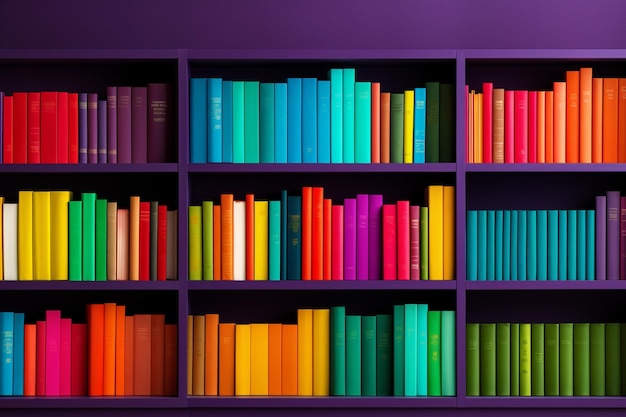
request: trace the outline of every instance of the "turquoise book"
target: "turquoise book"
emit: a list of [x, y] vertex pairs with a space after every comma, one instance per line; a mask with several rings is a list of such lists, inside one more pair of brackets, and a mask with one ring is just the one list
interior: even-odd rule
[[495, 281], [503, 281], [503, 211], [498, 209], [495, 213]]
[[537, 280], [543, 281], [547, 281], [547, 251], [548, 253], [547, 244], [548, 246], [547, 237], [548, 233], [547, 220], [547, 210], [537, 210]]
[[486, 280], [487, 276], [487, 214], [487, 210], [478, 210], [477, 242], [477, 278], [480, 282]]
[[14, 370], [13, 366], [14, 350], [14, 312], [0, 312], [0, 346], [3, 346], [0, 350], [0, 396], [9, 396], [13, 395], [13, 374]]
[[245, 159], [244, 130], [245, 132], [244, 113], [245, 104], [244, 85], [244, 81], [233, 81], [233, 105], [232, 109], [233, 117], [233, 163], [244, 163]]
[[417, 395], [417, 375], [418, 371], [417, 366], [417, 358], [418, 354], [417, 349], [417, 304], [406, 304], [404, 307], [405, 316], [404, 323], [404, 358], [405, 364], [404, 391], [404, 395], [413, 397]]
[[22, 396], [24, 393], [24, 352], [25, 346], [24, 337], [25, 313], [14, 313], [13, 340], [14, 351], [13, 352], [13, 396]]
[[577, 215], [577, 210], [567, 210], [567, 233], [568, 237], [567, 248], [567, 280], [577, 280], [577, 267], [578, 263], [577, 256], [578, 248]]
[[503, 213], [502, 253], [502, 277], [504, 281], [511, 281], [511, 210], [504, 210]]
[[586, 226], [587, 230], [586, 234], [587, 238], [586, 247], [586, 280], [595, 280], [595, 238], [591, 238], [596, 236], [595, 231], [595, 224], [596, 220], [595, 215], [595, 210], [586, 210]]
[[495, 281], [495, 210], [487, 210], [487, 252], [486, 275], [486, 281]]
[[527, 254], [527, 218], [528, 210], [518, 210], [518, 231], [517, 240], [518, 238], [517, 252], [518, 280], [523, 281], [527, 281], [527, 263], [528, 259]]
[[302, 163], [302, 79], [292, 77], [287, 79], [287, 163]]
[[331, 115], [331, 163], [343, 163], [343, 75], [343, 69], [334, 68], [329, 71], [330, 88], [331, 106], [330, 117]]
[[371, 128], [371, 82], [358, 81], [354, 83], [355, 97], [355, 140], [354, 163], [371, 163]]
[[377, 368], [376, 363], [376, 316], [371, 316], [362, 316], [362, 340], [361, 350], [362, 348], [361, 373], [362, 378], [361, 385], [361, 396], [376, 396], [376, 372]]
[[82, 193], [81, 199], [82, 203], [82, 261], [82, 281], [95, 281], [95, 208], [96, 194], [90, 192], [88, 193]]
[[222, 148], [222, 161], [225, 163], [233, 163], [233, 82], [229, 80], [224, 80], [222, 83], [222, 135], [223, 139]]
[[244, 163], [259, 163], [259, 81], [244, 81]]
[[301, 216], [302, 212], [301, 201], [301, 196], [287, 196], [287, 273], [286, 280], [301, 280], [301, 256], [302, 250], [301, 239], [302, 229], [301, 227], [302, 223]]
[[356, 76], [354, 68], [344, 68], [343, 71], [343, 151], [343, 163], [355, 163], [355, 88]]
[[207, 163], [207, 78], [190, 78], [190, 107], [189, 111], [190, 121], [190, 149], [189, 151], [191, 163]]
[[527, 210], [527, 257], [526, 276], [528, 281], [536, 281], [537, 279], [537, 239], [537, 210]]
[[268, 215], [269, 231], [268, 254], [269, 258], [268, 267], [268, 276], [269, 280], [280, 280], [281, 274], [281, 201], [276, 200], [269, 201]]
[[280, 193], [280, 233], [281, 237], [280, 244], [280, 280], [287, 280], [287, 252], [288, 245], [287, 241], [288, 231], [288, 206], [287, 208], [288, 199], [287, 190], [283, 189]]
[[222, 78], [209, 78], [207, 81], [207, 136], [207, 162], [212, 163], [222, 163], [223, 130], [222, 128], [223, 92]]
[[518, 281], [518, 243], [519, 245], [518, 236], [518, 218], [519, 210], [511, 210], [511, 222], [510, 255], [510, 273], [512, 281]]
[[381, 396], [391, 396], [393, 393], [393, 317], [389, 314], [380, 314], [376, 316], [376, 395]]
[[478, 238], [477, 234], [478, 226], [478, 210], [467, 210], [467, 217], [466, 256], [466, 279], [469, 281], [476, 281], [478, 274]]
[[[587, 220], [586, 210], [577, 210], [577, 249], [577, 261], [576, 272], [577, 270], [576, 280], [580, 280], [582, 281], [586, 280], [587, 266], [586, 267], [587, 251], [586, 247], [587, 243], [587, 233], [586, 218]], [[593, 238], [595, 238], [594, 234]]]
[[441, 389], [441, 311], [437, 311], [429, 310], [427, 319], [428, 333], [428, 367], [427, 372], [428, 388], [428, 396], [442, 396]]
[[440, 100], [440, 82], [425, 82], [426, 96], [426, 120], [425, 143], [425, 159], [427, 163], [436, 163], [440, 161], [440, 128], [439, 124], [440, 116], [440, 108], [439, 104]]
[[346, 395], [351, 396], [361, 396], [362, 390], [361, 381], [362, 383], [362, 347], [361, 343], [362, 335], [362, 323], [360, 315], [346, 315]]
[[441, 313], [441, 382], [442, 396], [456, 396], [456, 312], [451, 310], [443, 310]]
[[[96, 199], [95, 202], [95, 281], [107, 281], [107, 199]], [[156, 281], [156, 268], [154, 268], [154, 276]], [[156, 253], [153, 258], [156, 260]]]
[[417, 304], [417, 388], [416, 392], [417, 396], [428, 396], [428, 323], [428, 317], [429, 313], [427, 304]]
[[413, 159], [414, 163], [425, 163], [425, 150], [426, 118], [426, 87], [414, 88], [414, 126], [413, 139], [414, 142], [413, 147]]
[[393, 396], [405, 396], [405, 344], [404, 340], [405, 330], [405, 305], [394, 305], [393, 310], [393, 392]]
[[558, 280], [567, 280], [568, 244], [568, 214], [567, 210], [559, 210], [558, 243], [559, 256], [558, 257]]
[[559, 262], [559, 210], [548, 210], [547, 215], [547, 275], [547, 280], [558, 280]]
[[318, 80], [317, 85], [317, 163], [331, 163], [331, 114], [330, 110], [331, 106], [330, 91], [330, 80]]
[[[302, 78], [302, 149], [301, 162], [306, 163], [317, 163], [317, 78]], [[288, 151], [289, 154], [289, 146]]]
[[275, 107], [274, 112], [275, 118], [274, 129], [275, 127], [274, 136], [275, 141], [274, 146], [275, 153], [273, 158], [276, 163], [287, 163], [287, 138], [288, 134], [287, 123], [287, 83], [274, 83], [275, 88], [274, 97]]
[[275, 87], [273, 83], [260, 83], [259, 90], [259, 155], [261, 163], [273, 163], [275, 156], [275, 96]]
[[342, 396], [346, 395], [346, 312], [344, 306], [330, 307], [330, 394], [334, 396]]

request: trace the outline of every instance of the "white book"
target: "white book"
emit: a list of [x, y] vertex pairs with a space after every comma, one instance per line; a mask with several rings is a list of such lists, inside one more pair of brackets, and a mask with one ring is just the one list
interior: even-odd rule
[[245, 235], [246, 222], [245, 201], [234, 201], [233, 208], [233, 279], [237, 281], [245, 281], [246, 277], [246, 233]]
[[3, 224], [3, 251], [4, 275], [3, 279], [7, 281], [17, 281], [18, 277], [17, 241], [17, 220], [18, 203], [3, 203], [3, 214], [2, 218]]
[[177, 247], [178, 249], [177, 240], [177, 210], [168, 210], [166, 220], [167, 220], [166, 247], [166, 279], [171, 280], [177, 279]]

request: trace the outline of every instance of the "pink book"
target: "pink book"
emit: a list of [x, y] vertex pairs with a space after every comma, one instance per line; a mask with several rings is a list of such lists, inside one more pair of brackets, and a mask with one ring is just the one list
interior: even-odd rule
[[396, 280], [396, 270], [397, 254], [396, 235], [397, 231], [396, 218], [396, 204], [384, 204], [382, 209], [383, 227], [382, 235], [383, 237], [383, 280]]
[[71, 370], [72, 352], [71, 348], [72, 342], [71, 333], [72, 321], [68, 318], [61, 318], [60, 327], [60, 375], [59, 388], [61, 396], [71, 396]]
[[474, 162], [470, 160], [470, 151], [469, 153], [470, 148], [469, 125], [469, 119], [474, 116], [469, 113], [469, 85], [465, 85], [465, 113], [466, 117], [465, 122], [465, 162]]
[[382, 222], [382, 212], [383, 198], [382, 194], [369, 194], [369, 207], [368, 211], [369, 223], [368, 250], [368, 255], [369, 261], [368, 268], [369, 280], [378, 280], [382, 279], [382, 271], [381, 264], [382, 254], [381, 250], [382, 240], [381, 226]]
[[421, 277], [420, 270], [420, 206], [411, 205], [410, 208], [410, 280], [420, 280]]
[[368, 240], [369, 236], [369, 194], [357, 194], [356, 203], [357, 220], [356, 239], [356, 280], [368, 280], [369, 276], [368, 268], [370, 255], [368, 254], [369, 246]]
[[2, 162], [6, 164], [13, 164], [13, 125], [14, 127], [13, 118], [13, 96], [3, 96], [3, 105], [2, 109], [3, 113], [2, 115], [3, 121], [1, 128], [2, 128], [2, 144], [3, 158]]
[[537, 136], [537, 91], [529, 91], [528, 94], [528, 163], [537, 163], [537, 145], [538, 147]]
[[344, 271], [343, 280], [356, 280], [356, 265], [357, 235], [356, 231], [357, 219], [356, 198], [346, 198], [344, 201], [344, 260], [343, 258]]
[[528, 163], [528, 90], [514, 90], [514, 159], [515, 163]]
[[83, 396], [87, 395], [87, 324], [72, 323], [71, 328], [71, 350], [72, 354], [71, 359], [71, 396]]
[[128, 280], [129, 274], [129, 209], [118, 209], [117, 218], [117, 271], [116, 280]]
[[47, 351], [46, 328], [46, 321], [36, 321], [36, 337], [37, 343], [36, 350], [37, 354], [36, 367], [36, 386], [35, 388], [36, 396], [46, 396], [46, 355]]
[[57, 114], [58, 118], [57, 123], [57, 136], [56, 157], [56, 163], [68, 163], [69, 125], [69, 92], [58, 92], [57, 98], [58, 102], [57, 108], [58, 110]]
[[60, 396], [60, 360], [61, 316], [60, 310], [46, 310], [45, 338], [46, 342], [45, 381], [45, 396]]
[[397, 231], [396, 235], [397, 239], [397, 280], [410, 280], [410, 202], [406, 200], [403, 201], [397, 201], [396, 206], [396, 213]]
[[538, 91], [537, 94], [537, 163], [545, 163], [546, 161], [545, 154], [546, 156], [546, 137], [545, 133], [546, 125], [545, 99], [546, 93], [545, 91]]
[[147, 87], [131, 87], [131, 94], [132, 107], [131, 114], [131, 157], [133, 163], [147, 163], [147, 158], [148, 147], [147, 140]]
[[504, 129], [504, 163], [514, 163], [515, 161], [514, 155], [515, 155], [514, 149], [515, 125], [515, 109], [514, 90], [505, 90], [504, 109], [505, 118]]
[[483, 103], [483, 163], [493, 163], [492, 155], [493, 156], [492, 146], [493, 118], [493, 83], [489, 82], [485, 82], [483, 85], [483, 96], [482, 94]]
[[344, 226], [343, 222], [344, 218], [344, 207], [341, 205], [332, 205], [332, 225], [331, 246], [332, 250], [331, 263], [331, 280], [343, 280], [343, 253], [344, 243], [343, 234]]

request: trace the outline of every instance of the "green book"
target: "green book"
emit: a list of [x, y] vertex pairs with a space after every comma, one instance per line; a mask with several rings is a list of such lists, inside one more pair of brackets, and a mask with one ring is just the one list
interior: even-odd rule
[[428, 304], [417, 304], [417, 326], [416, 330], [417, 336], [417, 391], [416, 389], [417, 396], [428, 396]]
[[448, 83], [440, 83], [439, 120], [439, 162], [454, 162], [455, 136], [454, 99], [454, 89], [452, 84]]
[[420, 209], [420, 280], [429, 280], [429, 263], [428, 265], [429, 253], [428, 236], [429, 212], [428, 207], [421, 206]]
[[435, 163], [440, 162], [440, 82], [425, 82], [426, 94], [426, 114], [425, 151], [425, 159], [426, 163]]
[[501, 396], [510, 396], [510, 358], [511, 354], [510, 343], [511, 337], [510, 333], [511, 329], [510, 323], [496, 323], [496, 395]]
[[606, 365], [605, 354], [605, 323], [591, 323], [589, 331], [589, 349], [590, 371], [590, 396], [606, 396], [606, 391], [605, 368]]
[[480, 326], [480, 396], [496, 396], [496, 323], [482, 323]]
[[107, 199], [96, 199], [95, 204], [95, 281], [107, 281]]
[[393, 392], [393, 340], [392, 336], [393, 328], [393, 319], [392, 315], [386, 314], [381, 314], [376, 316], [376, 326], [377, 324], [376, 334], [376, 396], [391, 396]]
[[428, 396], [442, 396], [441, 389], [441, 311], [428, 311]]
[[404, 359], [405, 363], [404, 370], [404, 396], [417, 396], [417, 309], [417, 304], [406, 304], [404, 307], [405, 316], [404, 323]]
[[330, 308], [330, 374], [330, 393], [334, 396], [342, 396], [346, 395], [346, 312], [344, 306], [336, 306]]
[[466, 396], [480, 396], [480, 325], [475, 323], [466, 324]]
[[533, 323], [531, 326], [531, 396], [545, 396], [544, 363], [545, 361], [544, 342], [545, 337], [544, 332], [544, 323]]
[[404, 93], [391, 93], [390, 100], [390, 163], [403, 163], [403, 143], [404, 121]]
[[149, 265], [150, 263], [149, 279], [153, 281], [157, 281], [157, 266], [158, 254], [157, 250], [158, 238], [158, 201], [151, 201], [150, 204], [150, 252]]
[[201, 206], [202, 224], [202, 280], [214, 280], [214, 264], [213, 256], [214, 252], [213, 237], [214, 230], [213, 229], [213, 217], [214, 205], [213, 201], [203, 201]]
[[244, 90], [244, 81], [233, 81], [232, 85], [233, 91], [233, 151], [233, 163], [245, 163], [244, 138], [244, 132], [245, 128], [244, 119], [244, 109], [245, 105]]
[[573, 323], [561, 323], [559, 326], [559, 396], [572, 396], [574, 391], [573, 384], [574, 380], [573, 369]]
[[404, 309], [404, 305], [394, 305], [393, 312], [393, 321], [394, 331], [393, 335], [394, 339], [393, 346], [393, 396], [404, 396], [405, 392], [404, 387], [405, 370], [404, 349], [404, 322], [405, 318]]
[[444, 310], [441, 314], [441, 362], [442, 396], [456, 396], [456, 312], [451, 310]]
[[376, 316], [362, 316], [362, 342], [361, 383], [361, 396], [376, 396]]
[[520, 379], [519, 396], [531, 396], [531, 327], [530, 323], [520, 323], [519, 348], [519, 375]]
[[559, 396], [559, 324], [555, 323], [546, 323], [544, 327], [545, 333], [545, 347], [544, 352], [545, 374], [545, 382], [544, 387], [546, 396]]
[[520, 323], [511, 323], [511, 343], [510, 341], [511, 349], [510, 361], [511, 363], [511, 377], [510, 381], [511, 387], [511, 396], [519, 396], [520, 394], [520, 347]]
[[82, 269], [82, 281], [95, 281], [95, 209], [96, 193], [82, 193], [83, 212], [82, 217], [83, 224], [82, 231], [82, 254], [83, 258]]
[[361, 315], [346, 315], [346, 395], [351, 396], [361, 396], [361, 384], [362, 378], [361, 373], [362, 367], [362, 344], [361, 340], [362, 328]]
[[259, 109], [259, 81], [244, 81], [244, 163], [259, 163], [260, 158], [259, 145], [260, 140]]
[[590, 396], [590, 341], [589, 336], [590, 327], [589, 323], [574, 323], [573, 328], [573, 376], [574, 396]]
[[605, 332], [606, 336], [605, 340], [606, 346], [605, 354], [606, 368], [606, 376], [605, 388], [607, 396], [617, 396], [621, 395], [621, 369], [622, 365], [621, 356], [621, 345], [620, 341], [621, 337], [621, 328], [620, 323], [607, 323], [605, 327]]
[[82, 201], [69, 201], [68, 206], [68, 229], [69, 269], [69, 281], [82, 281]]

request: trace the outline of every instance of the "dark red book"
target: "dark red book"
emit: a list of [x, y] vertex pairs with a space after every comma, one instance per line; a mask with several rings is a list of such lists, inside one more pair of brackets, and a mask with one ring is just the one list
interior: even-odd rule
[[109, 86], [107, 89], [107, 163], [117, 163], [117, 87], [113, 86]]
[[173, 162], [176, 158], [176, 154], [174, 144], [174, 102], [173, 87], [171, 84], [157, 83], [151, 83], [147, 85], [148, 107], [147, 124], [148, 147], [147, 156], [148, 162], [153, 163]]
[[140, 201], [139, 226], [139, 281], [146, 281], [150, 280], [150, 201]]
[[69, 96], [68, 92], [58, 92], [57, 99], [57, 140], [55, 152], [56, 152], [56, 163], [68, 163], [69, 124]]
[[133, 163], [147, 163], [147, 153], [148, 149], [147, 138], [147, 87], [131, 87], [131, 100], [132, 104], [131, 117], [131, 159]]
[[83, 396], [87, 395], [87, 325], [80, 323], [72, 323], [71, 330], [71, 396]]
[[13, 96], [3, 96], [3, 108], [2, 113], [3, 117], [2, 128], [2, 144], [3, 158], [2, 163], [9, 164], [13, 163]]
[[55, 91], [45, 91], [41, 93], [41, 155], [40, 159], [41, 163], [45, 163], [49, 164], [53, 163], [57, 163], [57, 146], [58, 124], [58, 93]]
[[59, 383], [61, 396], [71, 396], [71, 383], [72, 341], [71, 335], [72, 325], [71, 319], [67, 318], [61, 318], [60, 337], [60, 379]]
[[[78, 110], [79, 105], [78, 102], [78, 93], [69, 93], [68, 96], [68, 156], [67, 163], [74, 164], [78, 163], [79, 143], [79, 126], [78, 119], [79, 121]], [[59, 160], [61, 162], [60, 157]]]
[[46, 336], [46, 321], [36, 321], [36, 341], [37, 339], [36, 348], [37, 355], [36, 366], [36, 396], [46, 396], [46, 353], [47, 349]]
[[483, 101], [483, 158], [483, 163], [492, 163], [493, 161], [493, 117], [493, 83], [489, 82], [485, 82], [483, 85], [483, 93], [482, 97]]
[[132, 159], [131, 152], [132, 148], [131, 141], [132, 133], [131, 120], [132, 116], [131, 103], [131, 87], [127, 86], [117, 86], [117, 163], [131, 163]]
[[41, 92], [27, 92], [27, 163], [40, 163], [41, 157]]
[[158, 205], [158, 218], [157, 247], [157, 280], [164, 281], [166, 280], [167, 243], [167, 206], [163, 205]]
[[89, 125], [88, 106], [88, 93], [79, 93], [78, 96], [78, 162], [82, 164], [88, 162], [87, 152], [88, 148]]
[[15, 92], [13, 98], [13, 163], [18, 164], [23, 164], [27, 163], [27, 134], [28, 130], [27, 123], [28, 104], [27, 97], [27, 93], [23, 92]]

